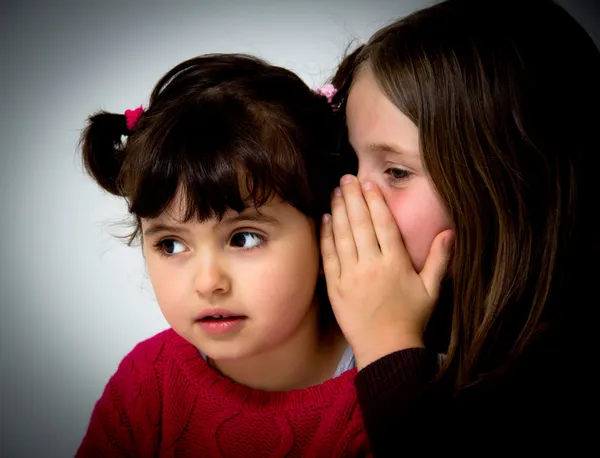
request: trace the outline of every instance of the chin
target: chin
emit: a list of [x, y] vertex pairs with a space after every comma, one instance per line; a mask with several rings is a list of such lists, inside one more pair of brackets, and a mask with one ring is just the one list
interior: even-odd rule
[[252, 352], [247, 349], [249, 348], [241, 348], [235, 345], [220, 345], [210, 345], [196, 346], [200, 351], [206, 355], [212, 360], [216, 362], [233, 362], [247, 359], [258, 354], [258, 352]]

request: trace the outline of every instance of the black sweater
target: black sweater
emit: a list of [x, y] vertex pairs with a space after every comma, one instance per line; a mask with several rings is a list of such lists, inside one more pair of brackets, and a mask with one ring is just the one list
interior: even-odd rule
[[595, 358], [582, 358], [583, 341], [575, 336], [571, 338], [554, 333], [533, 346], [502, 376], [496, 376], [457, 393], [442, 381], [431, 383], [437, 372], [436, 354], [425, 349], [409, 349], [390, 354], [372, 363], [358, 373], [356, 380], [359, 401], [364, 417], [365, 425], [375, 456], [429, 456], [434, 452], [489, 456], [508, 451], [510, 457], [532, 452], [526, 456], [542, 456], [548, 452], [565, 456], [597, 456], [599, 446], [592, 440], [597, 436], [598, 413], [596, 399]]

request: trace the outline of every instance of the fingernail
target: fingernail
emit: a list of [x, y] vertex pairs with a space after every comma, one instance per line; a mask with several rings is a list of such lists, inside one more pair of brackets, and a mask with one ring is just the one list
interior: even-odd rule
[[328, 224], [330, 221], [330, 216], [328, 214], [324, 214], [322, 220], [323, 224]]
[[334, 195], [339, 197], [342, 196], [342, 192], [340, 188], [338, 187], [337, 186], [334, 190]]
[[373, 189], [373, 182], [369, 181], [367, 181], [363, 183], [363, 187], [365, 190], [369, 190]]
[[352, 176], [350, 175], [346, 175], [342, 177], [341, 182], [343, 184], [348, 184], [352, 182], [353, 180]]

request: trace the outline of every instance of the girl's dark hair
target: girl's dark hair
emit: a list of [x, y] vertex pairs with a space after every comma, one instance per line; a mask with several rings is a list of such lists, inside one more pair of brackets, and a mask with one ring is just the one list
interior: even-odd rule
[[136, 217], [136, 227], [130, 238], [130, 243], [139, 233], [140, 218], [156, 217], [167, 208], [179, 192], [186, 204], [184, 221], [195, 219], [202, 221], [214, 217], [221, 218], [228, 209], [240, 212], [248, 206], [261, 206], [276, 195], [316, 221], [329, 209], [330, 195], [340, 175], [336, 153], [338, 147], [337, 120], [326, 98], [315, 93], [294, 73], [251, 56], [239, 54], [211, 54], [190, 59], [176, 66], [161, 78], [153, 90], [148, 106], [131, 132], [127, 129], [125, 115], [102, 112], [92, 115], [81, 137], [81, 147], [86, 170], [104, 190], [127, 199], [130, 213]]
[[454, 224], [456, 235], [452, 269], [452, 328], [444, 374], [459, 388], [469, 386], [496, 372], [502, 372], [531, 346], [550, 322], [563, 330], [571, 329], [572, 320], [589, 314], [581, 309], [589, 300], [585, 295], [600, 273], [598, 265], [600, 233], [595, 222], [600, 199], [597, 174], [600, 169], [600, 150], [597, 134], [600, 123], [600, 52], [583, 28], [563, 9], [549, 0], [501, 1], [448, 0], [410, 15], [377, 32], [368, 43], [348, 55], [332, 81], [339, 90], [333, 103], [343, 102], [339, 112], [345, 112], [344, 102], [356, 74], [371, 70], [383, 93], [418, 127], [423, 162]]

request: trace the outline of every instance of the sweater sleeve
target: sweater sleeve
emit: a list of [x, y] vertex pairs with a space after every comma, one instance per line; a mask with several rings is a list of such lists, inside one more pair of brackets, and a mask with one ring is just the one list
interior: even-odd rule
[[91, 457], [139, 457], [156, 455], [159, 436], [159, 386], [151, 364], [139, 346], [121, 361], [116, 373], [109, 380], [99, 400], [95, 404], [87, 430], [76, 454], [76, 458]]
[[550, 336], [529, 347], [503, 372], [489, 377], [484, 381], [454, 393], [446, 383], [434, 382], [437, 372], [436, 354], [425, 349], [409, 349], [390, 354], [367, 366], [358, 373], [355, 382], [366, 431], [375, 457], [410, 455], [432, 456], [440, 452], [447, 456], [453, 452], [475, 456], [495, 449], [495, 455], [506, 449], [509, 455], [528, 451], [537, 456], [563, 449], [584, 449], [595, 435], [585, 433], [591, 424], [580, 411], [589, 410], [591, 396], [595, 396], [596, 389], [590, 389], [584, 382], [589, 379], [583, 375], [587, 365], [576, 365], [577, 352], [572, 350], [573, 344], [566, 348], [563, 341]]
[[375, 456], [385, 456], [389, 452], [398, 453], [398, 445], [403, 443], [405, 434], [423, 433], [428, 428], [426, 424], [414, 425], [415, 409], [421, 409], [424, 391], [437, 372], [437, 355], [423, 348], [413, 348], [390, 354], [372, 363], [358, 372], [355, 382], [359, 402], [363, 415], [366, 430]]

